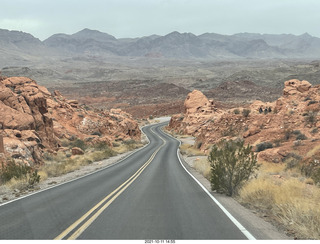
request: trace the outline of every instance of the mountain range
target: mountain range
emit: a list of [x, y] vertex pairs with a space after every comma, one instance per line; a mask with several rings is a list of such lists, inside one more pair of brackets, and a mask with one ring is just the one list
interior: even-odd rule
[[74, 34], [55, 34], [43, 41], [40, 40], [30, 34], [19, 31], [12, 31], [0, 29], [0, 43], [1, 63], [6, 60], [27, 60], [45, 57], [57, 57], [90, 55], [95, 56], [151, 57], [158, 58], [160, 57], [178, 59], [191, 59], [195, 58], [206, 59], [237, 59], [250, 58], [255, 59], [278, 58], [282, 59], [291, 58], [319, 58], [320, 54], [320, 38], [315, 37], [306, 33], [301, 35], [285, 34], [269, 34], [243, 33], [231, 35], [224, 35], [212, 33], [206, 33], [201, 35], [197, 35], [190, 33], [180, 33], [176, 31], [163, 36], [158, 35], [154, 35], [138, 38], [124, 38], [118, 39], [111, 35], [96, 30], [84, 29]]

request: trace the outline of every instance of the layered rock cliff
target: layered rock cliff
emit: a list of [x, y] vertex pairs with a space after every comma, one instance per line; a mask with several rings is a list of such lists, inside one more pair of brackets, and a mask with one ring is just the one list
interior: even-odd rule
[[59, 150], [62, 139], [74, 140], [75, 138], [83, 140], [88, 143], [104, 142], [111, 145], [114, 140], [140, 139], [141, 133], [137, 123], [132, 119], [130, 115], [119, 110], [103, 111], [105, 110], [94, 111], [85, 105], [81, 105], [75, 100], [67, 100], [56, 90], [53, 95], [44, 87], [39, 85], [33, 80], [23, 77], [0, 78], [0, 134], [3, 138], [3, 143], [5, 156], [11, 157], [22, 160], [29, 164], [42, 163], [42, 154], [46, 151], [53, 152]]

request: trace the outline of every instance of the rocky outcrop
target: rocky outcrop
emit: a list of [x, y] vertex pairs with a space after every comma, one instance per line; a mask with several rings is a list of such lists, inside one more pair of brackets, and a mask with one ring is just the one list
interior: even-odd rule
[[184, 103], [185, 113], [173, 116], [170, 122], [169, 127], [174, 128], [180, 132], [180, 133], [193, 135], [196, 136], [200, 134], [202, 126], [212, 120], [221, 113], [215, 105], [215, 102], [212, 100], [208, 100], [206, 96], [202, 92], [195, 90], [188, 94], [187, 98]]
[[[209, 150], [211, 145], [223, 139], [228, 139], [243, 138], [246, 143], [256, 146], [262, 143], [269, 142], [272, 144], [272, 148], [264, 149], [258, 152], [258, 159], [271, 162], [280, 162], [288, 157], [289, 152], [299, 152], [299, 155], [306, 155], [308, 151], [319, 145], [320, 135], [320, 117], [318, 112], [320, 111], [320, 85], [312, 87], [308, 81], [290, 80], [285, 82], [282, 96], [277, 101], [265, 103], [257, 100], [248, 106], [224, 110], [211, 109], [211, 104], [200, 92], [196, 91], [189, 94], [185, 103], [185, 113], [179, 115], [173, 116], [168, 127], [180, 133], [192, 135], [196, 137], [202, 150]], [[244, 116], [243, 110], [250, 110], [249, 116]]]
[[89, 143], [104, 142], [110, 145], [115, 139], [120, 140], [134, 139], [139, 140], [141, 133], [137, 123], [132, 119], [130, 115], [119, 110], [103, 111], [104, 110], [94, 111], [85, 105], [81, 105], [75, 100], [68, 100], [62, 96], [59, 91], [55, 91], [53, 95], [44, 87], [39, 85], [34, 81], [28, 78], [22, 77], [13, 77], [0, 80], [0, 134], [3, 138], [4, 150], [7, 156], [22, 160], [30, 164], [42, 162], [42, 155], [45, 150], [52, 152], [58, 150], [61, 145], [61, 140], [66, 139], [73, 140], [76, 138], [83, 140]]

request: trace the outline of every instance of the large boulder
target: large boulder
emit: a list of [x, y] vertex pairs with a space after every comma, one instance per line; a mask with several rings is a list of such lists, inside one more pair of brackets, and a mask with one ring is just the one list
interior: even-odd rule
[[184, 103], [185, 111], [187, 113], [194, 113], [198, 111], [198, 109], [206, 106], [209, 104], [209, 100], [207, 98], [201, 91], [195, 90], [188, 94], [188, 95]]
[[289, 96], [287, 95], [295, 95], [301, 93], [308, 92], [312, 85], [309, 82], [304, 80], [302, 81], [296, 79], [292, 79], [287, 81], [284, 83], [285, 88], [284, 86], [283, 95]]

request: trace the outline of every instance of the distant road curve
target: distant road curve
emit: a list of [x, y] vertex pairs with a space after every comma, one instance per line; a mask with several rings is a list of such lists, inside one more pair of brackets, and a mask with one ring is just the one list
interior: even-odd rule
[[118, 239], [124, 240], [147, 239], [193, 240], [200, 239], [254, 239], [254, 237], [217, 202], [208, 191], [189, 174], [181, 163], [177, 152], [180, 142], [165, 133], [160, 128], [167, 123], [145, 126], [144, 132], [150, 140], [149, 144], [129, 157], [110, 167], [87, 176], [0, 206], [0, 239]]

